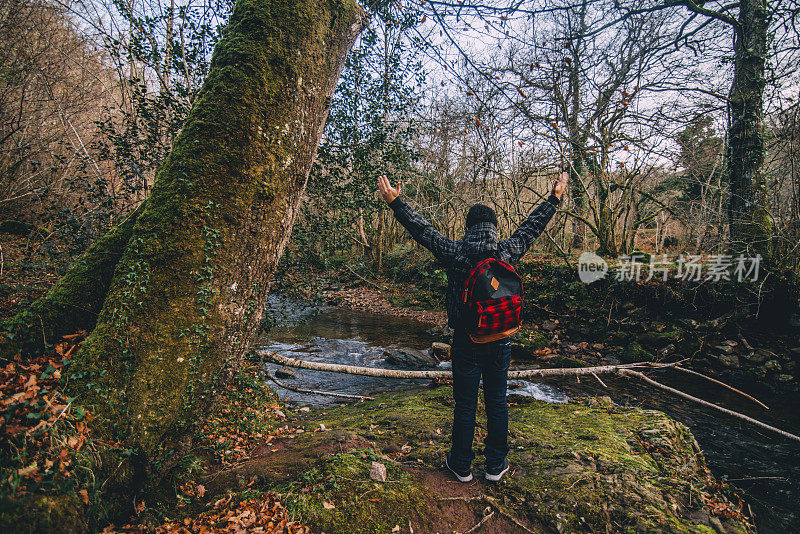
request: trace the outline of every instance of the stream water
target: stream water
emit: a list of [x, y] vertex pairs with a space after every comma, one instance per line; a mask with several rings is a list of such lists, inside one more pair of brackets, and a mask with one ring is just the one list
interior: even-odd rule
[[[800, 448], [796, 443], [762, 432], [747, 424], [643, 385], [631, 379], [603, 377], [607, 389], [594, 380], [550, 379], [545, 382], [520, 381], [512, 386], [516, 394], [528, 395], [549, 402], [566, 402], [571, 396], [608, 395], [617, 403], [661, 410], [687, 425], [693, 432], [705, 454], [714, 475], [736, 485], [755, 515], [759, 533], [781, 533], [800, 532]], [[424, 349], [437, 339], [428, 325], [415, 320], [352, 310], [304, 305], [275, 296], [270, 298], [267, 312], [276, 326], [259, 342], [259, 346], [286, 356], [309, 360], [362, 366], [393, 368], [384, 362], [384, 351], [390, 346]], [[760, 392], [758, 397], [772, 409], [767, 411], [738, 395], [691, 376], [665, 371], [654, 377], [661, 382], [794, 433], [800, 433], [800, 399]], [[282, 381], [293, 387], [361, 395], [425, 385], [429, 380], [397, 380], [292, 369], [296, 377]], [[333, 397], [301, 394], [275, 387], [284, 400], [301, 405], [319, 406], [342, 401]], [[264, 364], [273, 374], [281, 366]], [[525, 361], [513, 363], [514, 367], [525, 367]], [[442, 362], [441, 368], [449, 368], [449, 362]]]

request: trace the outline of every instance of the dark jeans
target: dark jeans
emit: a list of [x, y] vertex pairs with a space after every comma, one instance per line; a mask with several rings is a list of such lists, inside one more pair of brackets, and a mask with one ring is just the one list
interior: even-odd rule
[[453, 468], [460, 470], [468, 470], [474, 458], [472, 447], [474, 434], [479, 382], [482, 376], [487, 420], [487, 436], [485, 440], [486, 469], [500, 466], [508, 453], [507, 435], [508, 431], [508, 408], [506, 400], [507, 378], [510, 359], [510, 345], [507, 339], [489, 343], [479, 344], [472, 342], [467, 335], [457, 331], [454, 335], [452, 350], [453, 387], [455, 404], [450, 461]]

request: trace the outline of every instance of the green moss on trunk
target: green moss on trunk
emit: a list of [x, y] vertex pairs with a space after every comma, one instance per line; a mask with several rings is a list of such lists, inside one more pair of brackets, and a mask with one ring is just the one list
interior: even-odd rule
[[735, 31], [734, 50], [735, 54], [734, 75], [729, 96], [730, 122], [727, 145], [726, 158], [730, 188], [729, 215], [731, 248], [734, 253], [759, 254], [769, 263], [772, 256], [771, 242], [773, 227], [768, 209], [766, 177], [764, 171], [765, 152], [764, 131], [763, 93], [766, 83], [765, 75], [769, 13], [765, 0], [742, 0], [739, 10], [739, 26]]
[[277, 0], [239, 0], [213, 56], [209, 76], [172, 151], [158, 173], [150, 198], [137, 220], [125, 252], [116, 270], [96, 327], [73, 362], [72, 392], [94, 413], [93, 432], [99, 437], [122, 441], [135, 453], [119, 467], [110, 457], [103, 462], [114, 474], [105, 484], [110, 502], [130, 503], [126, 497], [144, 485], [155, 483], [181, 456], [199, 425], [220, 381], [226, 377], [229, 362], [239, 359], [257, 330], [273, 271], [288, 239], [344, 57], [365, 21], [362, 9], [353, 0], [315, 0], [288, 2]]
[[138, 208], [120, 224], [108, 232], [87, 250], [45, 296], [33, 303], [30, 307], [4, 323], [0, 329], [0, 357], [8, 358], [17, 353], [28, 354], [43, 350], [45, 344], [55, 343], [63, 335], [94, 328], [114, 273], [115, 268], [126, 248], [132, 233], [134, 224], [142, 208]]

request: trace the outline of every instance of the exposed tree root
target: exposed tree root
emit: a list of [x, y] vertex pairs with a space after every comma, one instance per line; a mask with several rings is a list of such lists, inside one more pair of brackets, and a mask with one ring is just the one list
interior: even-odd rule
[[463, 533], [464, 534], [471, 534], [476, 531], [493, 517], [495, 512], [488, 507], [483, 512], [488, 512], [484, 516], [478, 523]]
[[[459, 501], [467, 503], [479, 501], [488, 504], [493, 510], [495, 512], [504, 517], [528, 533], [535, 534], [535, 532], [531, 530], [514, 517], [509, 514], [502, 509], [495, 499], [486, 495], [477, 495], [479, 496], [467, 497], [459, 497], [461, 496], [441, 498], [438, 501]], [[463, 534], [467, 534], [476, 530], [483, 524], [485, 523], [492, 514], [484, 514], [484, 518], [476, 525]]]

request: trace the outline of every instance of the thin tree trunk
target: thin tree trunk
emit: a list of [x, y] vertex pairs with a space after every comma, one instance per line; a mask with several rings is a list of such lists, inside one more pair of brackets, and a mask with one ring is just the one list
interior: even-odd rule
[[765, 85], [765, 61], [767, 50], [768, 10], [765, 0], [742, 0], [739, 9], [739, 24], [735, 32], [734, 50], [735, 54], [734, 78], [729, 96], [730, 105], [727, 150], [728, 174], [731, 190], [729, 205], [730, 239], [732, 252], [754, 255], [758, 253], [768, 261], [771, 257], [772, 223], [768, 212], [764, 167], [765, 152], [763, 118], [763, 93]]
[[[582, 108], [581, 94], [582, 58], [580, 51], [584, 45], [586, 26], [586, 18], [587, 2], [583, 1], [577, 9], [575, 15], [578, 19], [574, 21], [578, 27], [573, 30], [571, 21], [569, 31], [574, 34], [575, 39], [568, 39], [565, 44], [568, 48], [572, 61], [568, 64], [569, 88], [568, 102], [565, 108], [567, 128], [569, 133], [570, 157], [570, 191], [574, 206], [574, 210], [579, 216], [585, 217], [587, 200], [582, 183], [585, 167], [587, 133], [585, 128], [579, 128], [580, 113]], [[586, 245], [586, 224], [578, 218], [573, 218], [572, 225], [573, 234], [571, 248], [582, 250]]]
[[366, 259], [371, 261], [373, 256], [373, 248], [370, 243], [365, 231], [365, 221], [363, 213], [363, 208], [358, 208], [359, 215], [357, 223], [359, 236], [361, 243], [361, 250], [362, 256]]
[[386, 219], [383, 209], [377, 213], [378, 220], [377, 245], [377, 272], [382, 272], [382, 266], [384, 251], [384, 235], [386, 224]]
[[[570, 192], [574, 205], [574, 209], [577, 214], [584, 217], [586, 213], [586, 205], [587, 201], [582, 182], [584, 173], [583, 156], [580, 154], [581, 148], [577, 143], [572, 143], [571, 146], [574, 154], [570, 168]], [[586, 226], [584, 222], [576, 218], [572, 218], [572, 242], [570, 246], [573, 249], [583, 250], [586, 245]]]
[[594, 173], [593, 177], [596, 193], [597, 191], [598, 215], [596, 220], [597, 234], [599, 244], [598, 255], [609, 257], [614, 257], [618, 255], [617, 245], [615, 241], [614, 228], [615, 221], [613, 215], [610, 205], [610, 195], [608, 190], [602, 181], [602, 176], [598, 173]]
[[655, 244], [654, 242], [656, 255], [657, 254], [661, 253], [663, 240], [664, 225], [661, 221], [661, 214], [660, 212], [656, 219]]
[[365, 22], [363, 10], [354, 0], [239, 0], [213, 56], [210, 72], [182, 131], [157, 176], [152, 193], [134, 227], [128, 246], [116, 270], [96, 326], [71, 366], [85, 376], [72, 382], [72, 392], [94, 415], [92, 433], [101, 439], [121, 441], [134, 452], [130, 461], [104, 463], [115, 472], [105, 486], [106, 501], [127, 507], [127, 496], [145, 484], [155, 484], [179, 460], [202, 421], [218, 385], [243, 354], [258, 328], [272, 276], [290, 233], [327, 114], [330, 99], [346, 55]]

